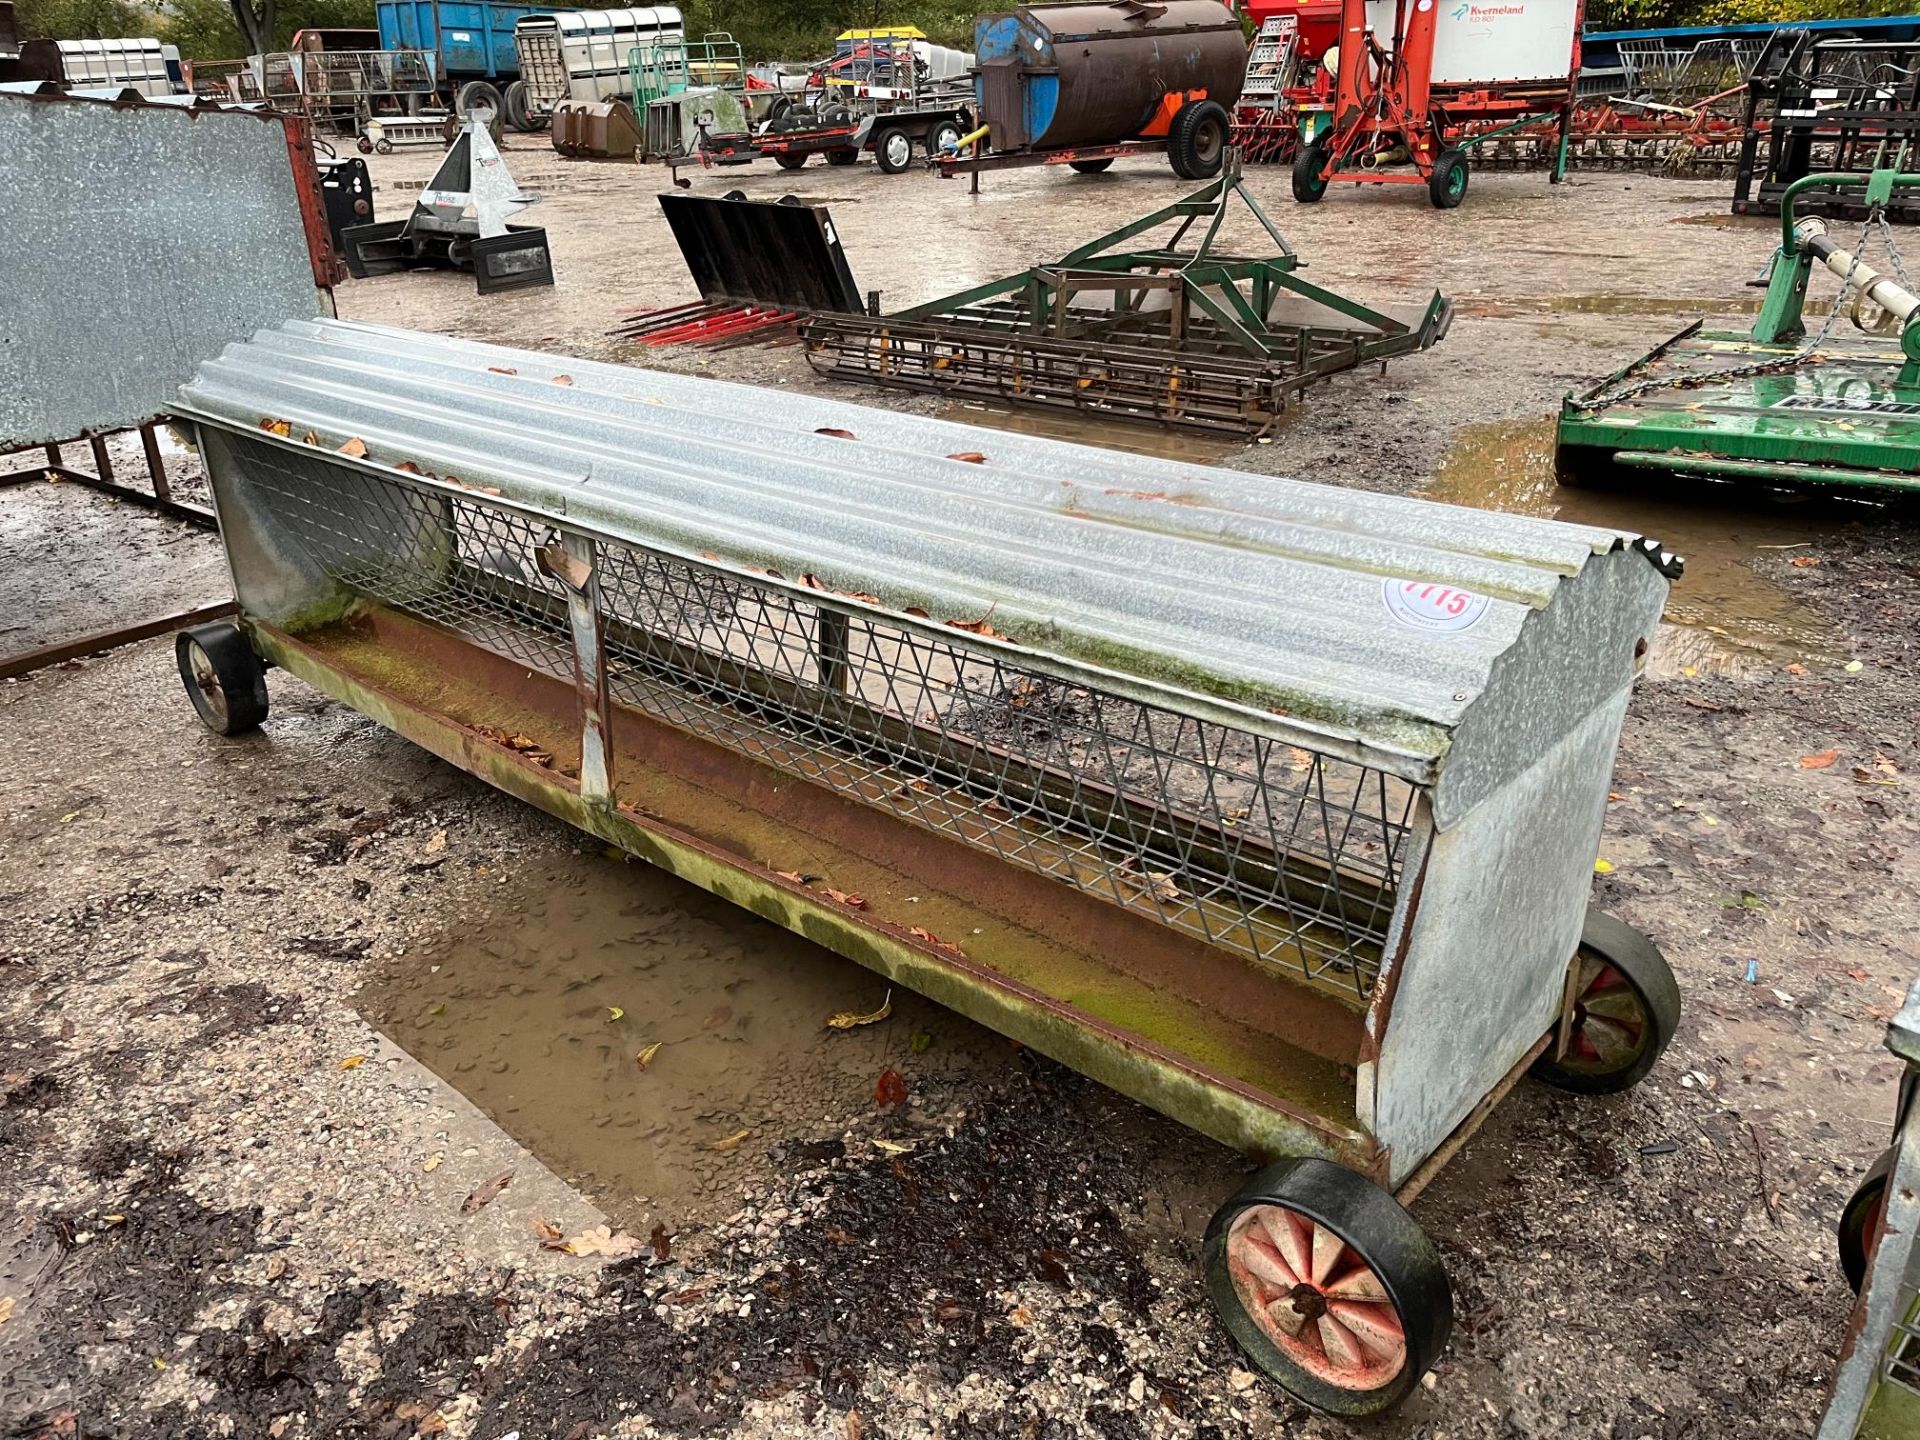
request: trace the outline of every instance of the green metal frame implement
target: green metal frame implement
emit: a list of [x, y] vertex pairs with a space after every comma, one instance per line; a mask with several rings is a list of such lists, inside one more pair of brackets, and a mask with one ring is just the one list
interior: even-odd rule
[[[1296, 273], [1302, 262], [1243, 184], [1237, 163], [1230, 163], [1220, 177], [1187, 196], [1047, 263], [888, 316], [819, 314], [806, 317], [799, 329], [810, 360], [820, 372], [868, 383], [1182, 427], [1256, 434], [1270, 428], [1304, 387], [1339, 371], [1429, 347], [1444, 335], [1452, 314], [1450, 303], [1436, 291], [1415, 321], [1401, 319], [1307, 281]], [[1250, 258], [1215, 251], [1231, 202], [1237, 196], [1273, 243], [1276, 253]], [[1123, 249], [1126, 243], [1170, 225], [1173, 232], [1158, 244]], [[1207, 222], [1197, 245], [1182, 248], [1199, 222]]]
[[[1864, 186], [1869, 215], [1877, 215], [1897, 188], [1920, 187], [1920, 175], [1881, 170], [1870, 175], [1812, 174], [1793, 183], [1782, 198], [1780, 240], [1759, 314], [1748, 332], [1708, 330], [1698, 321], [1584, 393], [1563, 398], [1557, 434], [1561, 479], [1573, 481], [1608, 465], [1766, 486], [1920, 492], [1920, 298], [1906, 282], [1879, 274], [1834, 242], [1820, 220], [1795, 221], [1794, 198], [1805, 189], [1824, 186]], [[1821, 263], [1843, 278], [1843, 290], [1826, 322], [1809, 338], [1803, 312], [1814, 263]], [[1852, 295], [1851, 327], [1835, 326]], [[1866, 318], [1877, 307], [1878, 324]]]

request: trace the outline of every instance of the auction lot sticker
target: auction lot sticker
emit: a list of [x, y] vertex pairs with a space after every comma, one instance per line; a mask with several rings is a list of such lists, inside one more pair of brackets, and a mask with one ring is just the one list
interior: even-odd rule
[[1453, 586], [1414, 580], [1389, 579], [1382, 583], [1383, 600], [1390, 616], [1402, 625], [1425, 632], [1439, 634], [1464, 632], [1479, 622], [1489, 608], [1489, 597]]

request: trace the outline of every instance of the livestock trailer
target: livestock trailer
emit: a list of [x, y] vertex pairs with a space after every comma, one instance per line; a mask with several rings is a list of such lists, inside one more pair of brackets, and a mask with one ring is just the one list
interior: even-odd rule
[[180, 394], [210, 476], [240, 610], [237, 625], [195, 629], [177, 649], [188, 697], [211, 729], [234, 734], [266, 719], [269, 663], [518, 797], [1149, 1104], [1267, 1164], [1215, 1217], [1205, 1243], [1208, 1291], [1225, 1324], [1265, 1372], [1308, 1402], [1345, 1414], [1382, 1411], [1416, 1386], [1447, 1340], [1452, 1299], [1438, 1254], [1402, 1206], [1527, 1070], [1578, 1092], [1617, 1090], [1643, 1077], [1672, 1033], [1679, 1001], [1671, 972], [1646, 938], [1587, 907], [1617, 735], [1677, 564], [1654, 542], [1618, 532], [1207, 469], [770, 390], [346, 322], [287, 322], [209, 360]]
[[670, 43], [684, 44], [685, 34], [681, 12], [673, 6], [632, 9], [565, 11], [524, 16], [514, 24], [514, 42], [522, 78], [508, 85], [503, 94], [505, 121], [523, 132], [539, 129], [550, 120], [555, 105], [570, 100], [589, 104], [618, 98], [633, 104], [632, 58], [638, 51], [645, 66], [653, 53]]
[[476, 106], [504, 116], [503, 88], [519, 78], [519, 57], [514, 45], [514, 27], [523, 16], [554, 13], [554, 7], [521, 5], [495, 0], [376, 0], [375, 11], [381, 47], [390, 50], [422, 50], [436, 56], [436, 71], [456, 112], [463, 114]]

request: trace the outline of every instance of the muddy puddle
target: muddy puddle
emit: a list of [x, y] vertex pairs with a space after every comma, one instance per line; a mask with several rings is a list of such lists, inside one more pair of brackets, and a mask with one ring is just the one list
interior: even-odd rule
[[1757, 314], [1764, 296], [1755, 289], [1744, 295], [1705, 297], [1662, 297], [1608, 293], [1535, 297], [1471, 297], [1455, 301], [1455, 309], [1460, 314], [1483, 318], [1567, 314], [1671, 317], [1678, 320]]
[[1211, 436], [1069, 412], [1006, 407], [963, 402], [937, 412], [941, 419], [1189, 463], [1216, 465], [1245, 447], [1244, 439], [1237, 436]]
[[1656, 674], [1692, 668], [1735, 674], [1770, 665], [1833, 658], [1838, 640], [1830, 625], [1752, 567], [1755, 560], [1793, 551], [1840, 529], [1849, 519], [1831, 506], [1785, 499], [1778, 503], [1675, 499], [1637, 490], [1563, 489], [1555, 480], [1553, 420], [1480, 424], [1461, 427], [1425, 499], [1625, 529], [1653, 536], [1686, 558], [1685, 576], [1671, 591], [1663, 636], [1650, 663]]
[[1010, 1043], [940, 1007], [896, 987], [886, 1019], [840, 1031], [826, 1027], [826, 1017], [844, 1012], [872, 1013], [888, 1002], [889, 986], [878, 976], [649, 866], [592, 853], [562, 872], [513, 882], [510, 895], [447, 936], [395, 960], [355, 998], [361, 1012], [632, 1233], [713, 1222], [738, 1209], [742, 1185], [766, 1177], [770, 1148], [836, 1138], [848, 1116], [875, 1108], [876, 1084], [892, 1068], [912, 1092], [929, 1080], [1017, 1064]]

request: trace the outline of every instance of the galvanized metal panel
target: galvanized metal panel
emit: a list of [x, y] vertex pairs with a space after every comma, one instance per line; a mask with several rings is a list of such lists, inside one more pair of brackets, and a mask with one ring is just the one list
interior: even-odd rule
[[8, 217], [0, 264], [0, 452], [130, 426], [170, 410], [177, 390], [200, 362], [258, 327], [320, 311], [282, 124], [247, 112], [147, 104], [119, 106], [86, 99], [0, 92], [0, 213]]
[[1602, 698], [1625, 691], [1634, 670], [1633, 642], [1656, 623], [1666, 584], [1622, 533], [1258, 477], [999, 432], [786, 392], [568, 359], [360, 324], [292, 322], [210, 360], [181, 395], [181, 411], [243, 433], [280, 418], [332, 448], [357, 437], [374, 467], [409, 463], [619, 539], [874, 595], [895, 614], [917, 606], [939, 621], [985, 617], [1036, 661], [1085, 670], [1177, 707], [1202, 701], [1237, 724], [1435, 785], [1434, 814], [1443, 829], [1551, 750]]

